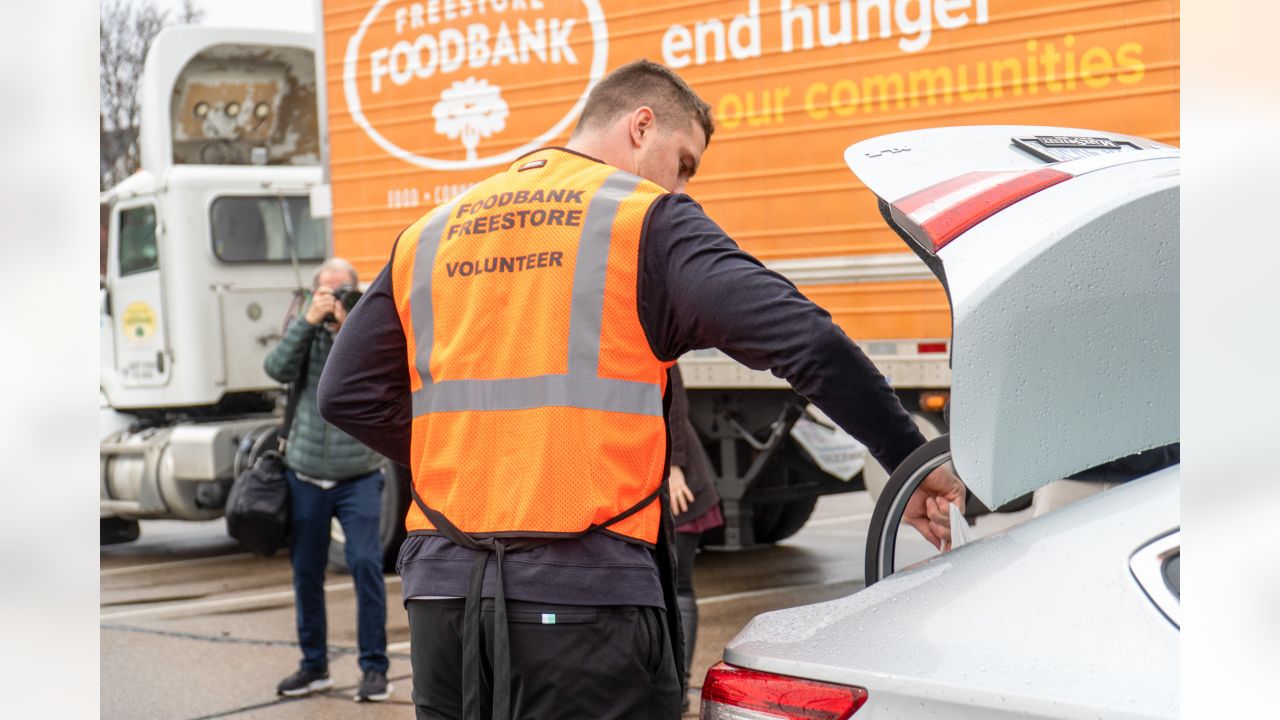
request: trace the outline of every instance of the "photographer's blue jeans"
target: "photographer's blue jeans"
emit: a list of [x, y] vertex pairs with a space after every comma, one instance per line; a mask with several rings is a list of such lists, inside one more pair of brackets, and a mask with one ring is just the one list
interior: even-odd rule
[[328, 490], [300, 480], [291, 469], [286, 473], [291, 496], [291, 526], [290, 557], [292, 562], [298, 636], [303, 656], [301, 668], [312, 671], [327, 671], [327, 629], [324, 584], [331, 532], [331, 518], [338, 517], [346, 538], [345, 557], [353, 579], [357, 601], [357, 630], [361, 671], [375, 670], [385, 673], [389, 665], [386, 653], [386, 594], [378, 536], [381, 495], [384, 479], [380, 471], [341, 483]]

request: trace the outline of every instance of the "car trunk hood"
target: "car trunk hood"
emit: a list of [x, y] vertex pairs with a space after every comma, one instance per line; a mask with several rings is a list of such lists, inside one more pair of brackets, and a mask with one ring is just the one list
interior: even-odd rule
[[[935, 272], [948, 291], [953, 317], [951, 443], [955, 466], [973, 493], [992, 508], [1048, 483], [1111, 460], [1178, 441], [1178, 162], [1176, 149], [1136, 138], [1069, 128], [986, 126], [904, 132], [864, 141], [847, 149], [845, 161], [881, 202], [882, 215]], [[1070, 178], [989, 213], [938, 249], [906, 221], [899, 201], [974, 172], [987, 182], [991, 174], [1045, 171], [1066, 172]], [[1101, 135], [1132, 146], [1128, 154], [1053, 163], [1015, 146], [1014, 137]]]

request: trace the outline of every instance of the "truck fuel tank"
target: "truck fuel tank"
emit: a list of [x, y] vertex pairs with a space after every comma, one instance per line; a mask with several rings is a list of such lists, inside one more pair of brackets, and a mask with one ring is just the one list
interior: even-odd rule
[[279, 418], [268, 415], [209, 422], [194, 422], [134, 431], [125, 430], [107, 437], [101, 445], [101, 515], [131, 518], [170, 518], [192, 520], [208, 520], [219, 516], [233, 477], [237, 452], [242, 438], [262, 428], [278, 424]]

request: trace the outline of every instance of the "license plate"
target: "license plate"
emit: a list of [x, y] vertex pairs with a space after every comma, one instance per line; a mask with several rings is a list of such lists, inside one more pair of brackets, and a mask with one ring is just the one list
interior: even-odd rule
[[1131, 142], [1103, 137], [1071, 136], [1037, 136], [1011, 139], [1016, 146], [1047, 162], [1059, 162], [1141, 149]]

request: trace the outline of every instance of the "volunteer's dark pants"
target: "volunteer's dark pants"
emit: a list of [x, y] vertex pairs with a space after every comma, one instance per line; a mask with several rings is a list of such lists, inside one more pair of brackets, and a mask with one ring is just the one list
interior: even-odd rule
[[345, 557], [355, 585], [357, 604], [357, 636], [360, 653], [359, 664], [362, 671], [375, 670], [385, 673], [389, 665], [386, 653], [386, 597], [378, 532], [381, 497], [384, 480], [381, 471], [343, 482], [327, 490], [298, 479], [292, 470], [287, 470], [291, 503], [290, 555], [293, 568], [298, 636], [303, 655], [301, 668], [317, 672], [327, 670], [327, 630], [324, 583], [331, 533], [331, 519], [337, 516], [345, 536]]
[[[676, 661], [671, 650], [664, 609], [632, 606], [569, 606], [507, 600], [511, 654], [511, 720], [672, 720], [679, 717], [681, 694]], [[418, 720], [462, 720], [462, 671], [463, 599], [411, 600], [407, 603], [411, 637], [411, 654], [414, 679], [412, 696]], [[493, 611], [491, 598], [482, 604], [482, 693], [484, 713], [487, 718], [492, 689]]]

